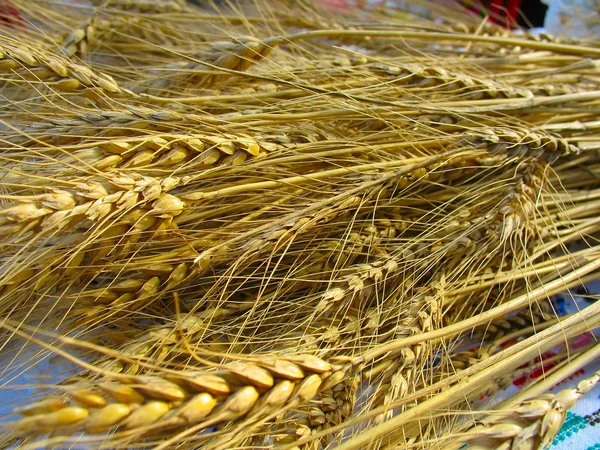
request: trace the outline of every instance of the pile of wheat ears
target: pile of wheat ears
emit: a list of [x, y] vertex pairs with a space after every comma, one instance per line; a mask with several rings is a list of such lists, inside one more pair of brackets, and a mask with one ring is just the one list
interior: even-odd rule
[[[459, 10], [422, 2], [437, 20], [378, 5], [334, 13], [308, 1], [224, 1], [196, 7], [183, 1], [118, 0], [73, 3], [56, 0], [18, 0], [23, 22], [0, 24], [0, 354], [9, 363], [0, 369], [0, 386], [10, 415], [2, 419], [1, 448], [364, 449], [533, 449], [550, 445], [571, 406], [600, 380], [598, 373], [575, 387], [550, 396], [544, 392], [600, 355], [600, 344], [572, 347], [572, 341], [600, 324], [600, 302], [592, 302], [575, 314], [558, 316], [550, 298], [600, 277], [600, 48], [597, 42], [571, 42], [499, 29]], [[519, 393], [498, 404], [480, 403], [533, 369], [544, 369], [544, 376], [530, 379]], [[43, 363], [51, 367], [24, 385], [14, 383]], [[539, 358], [551, 350], [551, 368]]]

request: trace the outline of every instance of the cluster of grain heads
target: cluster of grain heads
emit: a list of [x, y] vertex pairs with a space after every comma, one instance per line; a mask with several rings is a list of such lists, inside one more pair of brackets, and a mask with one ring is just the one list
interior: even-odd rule
[[[329, 389], [320, 392], [313, 402], [297, 409], [297, 412], [288, 419], [286, 428], [271, 431], [278, 446], [282, 446], [293, 443], [299, 438], [311, 435], [342, 423], [353, 415], [355, 404], [355, 397], [358, 385], [358, 379], [349, 377]], [[326, 435], [319, 440], [314, 442], [313, 445], [325, 447], [335, 440], [340, 441], [341, 436], [334, 437], [330, 435]]]
[[145, 13], [167, 13], [171, 12], [176, 13], [184, 11], [187, 6], [187, 2], [184, 0], [167, 0], [158, 4], [150, 0], [109, 0], [103, 3], [104, 8], [113, 8], [126, 11]]
[[22, 45], [5, 37], [0, 43], [0, 71], [7, 76], [6, 80], [12, 80], [16, 82], [25, 81], [29, 83], [41, 83], [51, 89], [64, 92], [79, 91], [87, 89], [96, 90], [105, 95], [130, 95], [129, 91], [122, 89], [110, 75], [96, 71], [85, 65], [73, 62], [63, 57], [59, 54], [48, 54], [37, 49]]
[[[170, 224], [173, 218], [182, 213], [185, 203], [169, 192], [181, 182], [177, 177], [168, 177], [161, 180], [156, 178], [115, 174], [110, 179], [101, 181], [89, 181], [77, 184], [74, 189], [58, 190], [48, 193], [30, 196], [10, 196], [10, 200], [19, 204], [0, 211], [1, 238], [5, 245], [19, 244], [28, 249], [60, 233], [89, 233], [95, 235], [95, 244], [78, 247], [74, 253], [65, 255], [61, 258], [54, 255], [47, 255], [45, 260], [32, 261], [32, 269], [42, 270], [37, 287], [41, 289], [53, 280], [43, 278], [53, 273], [53, 279], [58, 276], [70, 278], [76, 271], [77, 267], [97, 263], [121, 252], [125, 252], [150, 230], [158, 231], [163, 223]], [[54, 270], [62, 267], [67, 259], [67, 269], [61, 274]], [[13, 284], [17, 281], [8, 277], [3, 284]]]
[[497, 127], [481, 128], [476, 133], [468, 132], [467, 134], [476, 145], [487, 145], [489, 152], [496, 152], [506, 150], [510, 157], [519, 156], [528, 156], [548, 161], [553, 162], [561, 156], [572, 154], [573, 155], [580, 154], [580, 149], [566, 139], [550, 134], [541, 130], [512, 129]]
[[[210, 48], [199, 54], [194, 54], [185, 59], [193, 61], [179, 64], [177, 68], [181, 70], [181, 74], [173, 75], [169, 78], [162, 78], [152, 82], [151, 89], [162, 93], [166, 91], [175, 89], [178, 84], [194, 83], [197, 87], [206, 87], [226, 82], [231, 75], [231, 71], [244, 72], [258, 62], [269, 55], [272, 50], [272, 46], [279, 42], [268, 40], [261, 40], [251, 36], [240, 36], [231, 41], [221, 41], [213, 42]], [[195, 72], [201, 75], [188, 75]], [[174, 68], [170, 65], [169, 69]]]
[[393, 65], [376, 64], [370, 69], [377, 73], [382, 73], [389, 77], [394, 77], [394, 84], [404, 84], [420, 89], [419, 94], [425, 97], [437, 97], [449, 93], [474, 100], [486, 98], [531, 98], [532, 94], [529, 90], [515, 87], [508, 84], [502, 84], [489, 79], [475, 77], [434, 66], [402, 63]]
[[[106, 178], [105, 172], [120, 176], [119, 171], [129, 171], [132, 177], [165, 178], [171, 174], [191, 174], [184, 177], [188, 182], [217, 167], [225, 170], [230, 167], [276, 155], [286, 148], [276, 143], [259, 141], [244, 133], [200, 134], [149, 134], [147, 128], [154, 122], [148, 113], [141, 117], [125, 114], [107, 119], [89, 117], [70, 120], [63, 127], [60, 120], [55, 120], [55, 124], [43, 128], [36, 126], [28, 130], [26, 140], [47, 141], [41, 145], [34, 144], [46, 163], [43, 170], [51, 176], [61, 176], [79, 181], [80, 177]], [[15, 183], [36, 185], [36, 180], [30, 181], [31, 168], [22, 161], [14, 161], [3, 168], [4, 179]], [[72, 152], [57, 151], [56, 145], [69, 145], [103, 122], [108, 122], [106, 130], [112, 131], [110, 136], [91, 137], [84, 147]], [[40, 179], [37, 183], [39, 190], [47, 186]], [[105, 184], [111, 184], [110, 180], [101, 180]]]
[[5, 429], [40, 434], [68, 429], [71, 433], [79, 430], [89, 434], [101, 433], [112, 428], [123, 430], [136, 430], [155, 425], [180, 428], [192, 426], [198, 430], [226, 422], [231, 422], [245, 418], [259, 419], [277, 411], [291, 410], [312, 400], [321, 391], [334, 388], [347, 369], [336, 367], [317, 357], [310, 355], [295, 355], [288, 357], [256, 359], [254, 363], [240, 362], [222, 366], [214, 372], [184, 371], [169, 374], [124, 376], [95, 380], [84, 385], [70, 384], [64, 386], [65, 395], [61, 397], [51, 397], [15, 410], [24, 417], [8, 424]]
[[500, 411], [483, 420], [480, 424], [468, 430], [458, 443], [447, 447], [449, 449], [463, 447], [467, 443], [467, 449], [518, 448], [544, 449], [550, 447], [564, 422], [568, 410], [573, 407], [582, 395], [588, 392], [597, 385], [600, 380], [600, 373], [596, 372], [591, 377], [579, 382], [576, 387], [563, 390], [556, 394], [548, 394], [525, 401], [517, 405], [509, 411]]
[[264, 157], [273, 147], [268, 144], [261, 144], [248, 137], [228, 135], [171, 135], [164, 137], [153, 137], [148, 139], [140, 138], [128, 140], [98, 142], [98, 146], [106, 155], [114, 155], [119, 158], [115, 165], [116, 168], [142, 169], [151, 173], [155, 171], [159, 173], [168, 169], [188, 166], [197, 170], [219, 164], [227, 166], [240, 164], [248, 159]]
[[354, 272], [344, 276], [340, 279], [335, 281], [336, 286], [329, 289], [323, 293], [322, 298], [316, 308], [316, 313], [321, 313], [328, 310], [345, 299], [349, 296], [358, 296], [357, 301], [370, 299], [376, 287], [375, 284], [379, 282], [384, 282], [386, 278], [392, 276], [398, 269], [398, 262], [392, 257], [388, 255], [368, 264], [362, 264], [349, 268]]
[[150, 177], [114, 173], [113, 177], [100, 181], [90, 180], [76, 185], [74, 189], [55, 189], [53, 192], [30, 196], [9, 196], [10, 200], [19, 204], [0, 211], [4, 228], [2, 234], [6, 239], [17, 233], [32, 232], [38, 234], [48, 234], [73, 226], [82, 221], [100, 222], [107, 218], [112, 218], [122, 222], [136, 224], [144, 215], [134, 211], [147, 210], [149, 217], [175, 217], [183, 211], [184, 203], [167, 193], [181, 183], [178, 177], [168, 177], [161, 180]]

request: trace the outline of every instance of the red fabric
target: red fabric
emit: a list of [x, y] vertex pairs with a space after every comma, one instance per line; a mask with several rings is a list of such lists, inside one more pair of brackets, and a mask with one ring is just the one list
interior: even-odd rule
[[321, 4], [330, 10], [339, 12], [344, 11], [348, 9], [348, 6], [344, 0], [326, 0], [321, 2]]
[[490, 20], [494, 23], [499, 24], [507, 28], [513, 28], [516, 24], [521, 1], [519, 0], [492, 0], [490, 3], [489, 12]]
[[26, 25], [24, 20], [21, 15], [19, 10], [8, 0], [0, 0], [0, 25], [6, 25], [12, 27], [25, 27]]
[[508, 0], [506, 8], [506, 18], [507, 26], [514, 27], [517, 21], [518, 12], [520, 5], [520, 0]]
[[504, 0], [492, 0], [490, 3], [489, 12], [490, 20], [494, 23], [499, 23], [501, 16], [502, 18], [502, 12]]

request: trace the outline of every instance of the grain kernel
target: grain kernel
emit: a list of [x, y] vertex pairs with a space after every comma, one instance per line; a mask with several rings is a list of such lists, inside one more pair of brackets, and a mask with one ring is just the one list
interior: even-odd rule
[[193, 397], [182, 405], [181, 409], [177, 412], [177, 416], [182, 418], [191, 423], [197, 422], [210, 414], [216, 404], [216, 399], [208, 393], [200, 393]]
[[81, 421], [89, 416], [89, 411], [84, 408], [70, 406], [51, 413], [38, 416], [34, 416], [37, 418], [37, 424], [42, 427], [55, 427], [69, 425]]
[[66, 407], [67, 405], [62, 399], [58, 398], [48, 398], [16, 409], [13, 411], [17, 414], [21, 414], [25, 416], [31, 416], [53, 412]]
[[100, 433], [112, 427], [126, 417], [131, 413], [131, 408], [129, 405], [121, 403], [114, 403], [108, 405], [101, 409], [92, 413], [85, 421], [83, 425], [84, 430], [89, 433]]
[[154, 424], [156, 422], [162, 418], [170, 409], [167, 403], [159, 401], [152, 401], [143, 405], [136, 409], [127, 417], [123, 423], [123, 427], [126, 429], [130, 429], [142, 427]]
[[144, 402], [144, 396], [139, 393], [129, 386], [124, 385], [112, 384], [104, 383], [106, 384], [99, 384], [98, 387], [109, 395], [113, 398], [118, 402], [122, 403], [135, 404], [140, 404]]

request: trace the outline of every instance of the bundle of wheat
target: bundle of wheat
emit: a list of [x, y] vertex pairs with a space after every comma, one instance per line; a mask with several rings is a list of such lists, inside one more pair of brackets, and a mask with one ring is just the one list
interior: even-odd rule
[[[179, 1], [108, 0], [97, 5], [15, 0], [27, 25], [0, 33], [0, 66], [3, 102], [0, 112], [0, 308], [3, 357], [11, 362], [2, 371], [2, 385], [17, 390], [14, 380], [49, 357], [53, 375], [28, 382], [36, 392], [11, 396], [1, 444], [33, 448], [327, 448], [504, 448], [548, 444], [559, 429], [567, 409], [599, 380], [597, 375], [573, 391], [537, 399], [551, 380], [564, 378], [600, 353], [600, 345], [569, 349], [572, 340], [600, 324], [600, 304], [594, 303], [572, 316], [557, 316], [550, 298], [597, 277], [600, 185], [597, 46], [512, 33], [433, 4], [443, 24], [377, 5], [335, 15], [307, 2], [225, 2], [198, 7]], [[518, 396], [498, 406], [498, 411], [474, 410], [472, 401], [495, 392], [538, 363], [539, 354], [560, 347], [545, 380], [533, 379]]]

